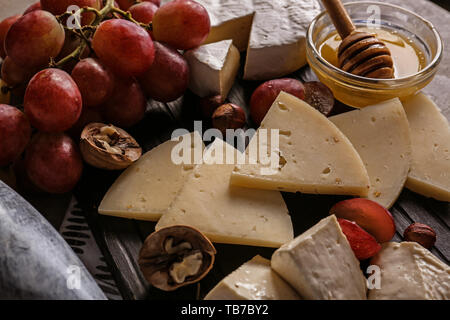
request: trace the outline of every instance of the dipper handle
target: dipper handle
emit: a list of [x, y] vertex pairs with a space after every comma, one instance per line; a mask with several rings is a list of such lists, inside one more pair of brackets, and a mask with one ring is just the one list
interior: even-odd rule
[[354, 25], [343, 4], [340, 0], [322, 0], [322, 2], [332, 20], [333, 23], [342, 39], [343, 39], [350, 35], [354, 31], [356, 30], [355, 25]]

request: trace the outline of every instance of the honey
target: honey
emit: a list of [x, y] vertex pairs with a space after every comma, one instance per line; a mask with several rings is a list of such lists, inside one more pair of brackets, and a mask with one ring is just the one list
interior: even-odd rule
[[[394, 78], [402, 78], [415, 74], [427, 66], [426, 56], [421, 52], [411, 39], [409, 39], [399, 34], [393, 30], [369, 28], [362, 27], [357, 30], [372, 33], [389, 48], [394, 64]], [[339, 67], [338, 60], [338, 49], [341, 42], [341, 38], [336, 31], [331, 33], [319, 47], [319, 52], [323, 58], [336, 67]]]

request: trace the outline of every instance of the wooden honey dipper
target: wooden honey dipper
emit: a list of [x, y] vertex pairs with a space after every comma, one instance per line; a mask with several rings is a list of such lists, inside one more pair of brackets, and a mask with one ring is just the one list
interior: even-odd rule
[[322, 1], [342, 40], [338, 50], [338, 59], [340, 68], [344, 71], [360, 76], [371, 78], [388, 79], [394, 77], [394, 66], [390, 51], [383, 42], [377, 39], [375, 35], [367, 32], [356, 31], [356, 28], [346, 10], [340, 0], [322, 0]]

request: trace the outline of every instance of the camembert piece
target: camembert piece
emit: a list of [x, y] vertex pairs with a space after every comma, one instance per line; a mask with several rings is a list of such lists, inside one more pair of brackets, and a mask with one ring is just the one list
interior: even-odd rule
[[204, 157], [205, 164], [200, 165], [194, 169], [194, 173], [186, 182], [180, 193], [166, 214], [162, 216], [156, 227], [157, 230], [174, 225], [189, 225], [201, 230], [212, 242], [235, 244], [274, 247], [278, 247], [293, 238], [293, 230], [292, 223], [282, 196], [279, 192], [248, 189], [230, 186], [229, 181], [234, 165], [230, 164], [209, 164], [214, 157], [214, 150], [224, 149], [224, 156], [227, 152], [232, 154], [238, 151], [228, 144], [217, 138], [207, 151]]
[[[318, 111], [303, 101], [287, 93], [281, 92], [264, 119], [259, 130], [251, 141], [247, 150], [249, 156], [249, 164], [238, 165], [233, 172], [231, 184], [245, 187], [316, 194], [333, 194], [367, 196], [369, 188], [369, 177], [360, 156], [346, 136], [330, 121]], [[272, 136], [267, 139], [267, 150], [271, 151], [271, 156], [278, 156], [280, 162], [276, 172], [267, 173], [274, 167], [258, 157], [256, 159], [252, 158], [253, 150], [257, 150], [260, 155], [264, 143], [260, 143], [266, 135], [261, 131], [267, 129], [269, 134], [272, 129], [279, 130], [279, 147], [272, 145]], [[256, 165], [250, 162], [257, 160]]]
[[347, 136], [361, 157], [368, 172], [370, 183], [370, 188], [367, 198], [374, 201], [387, 208], [392, 206], [402, 191], [409, 171], [411, 158], [411, 144], [408, 120], [400, 100], [396, 98], [382, 103], [335, 116], [329, 119]]
[[[176, 195], [180, 190], [188, 175], [192, 173], [193, 165], [178, 165], [174, 164], [171, 158], [172, 149], [180, 142], [174, 141], [167, 141], [148, 152], [119, 176], [103, 198], [98, 210], [100, 214], [140, 220], [156, 221], [166, 212]], [[203, 142], [199, 134], [193, 133], [182, 137], [182, 139], [190, 138], [192, 147], [196, 145], [203, 147]]]
[[245, 69], [244, 79], [251, 80], [267, 80], [288, 74], [300, 68], [306, 64], [306, 31], [313, 18], [320, 13], [320, 6], [317, 0], [280, 0], [276, 1], [266, 0], [198, 0], [207, 10], [210, 16], [211, 24], [211, 31], [205, 43], [211, 43], [232, 38], [235, 46], [241, 51], [247, 50], [247, 59]]
[[237, 48], [232, 44], [232, 40], [226, 40], [215, 43], [207, 44], [191, 50], [187, 51], [184, 55], [190, 67], [190, 81], [189, 86], [192, 92], [201, 97], [206, 97], [220, 95], [226, 98], [235, 80], [239, 68], [240, 60], [240, 54]]
[[412, 160], [411, 169], [406, 184], [407, 188], [422, 195], [442, 201], [450, 202], [450, 129], [448, 121], [433, 102], [425, 95], [420, 93], [403, 103], [409, 122], [411, 130], [412, 152]]
[[380, 266], [381, 274], [380, 289], [371, 289], [368, 296], [370, 300], [446, 300], [450, 299], [450, 267], [437, 258], [426, 249], [414, 242], [405, 242], [399, 243], [392, 242], [384, 244], [382, 250], [372, 259], [371, 264]]
[[204, 300], [299, 300], [300, 298], [293, 288], [291, 287], [272, 270], [270, 265], [270, 261], [260, 256], [255, 256], [252, 260], [248, 261], [217, 284], [206, 296]]
[[301, 297], [310, 300], [366, 300], [366, 280], [360, 268], [359, 263], [353, 252], [334, 215], [326, 218], [298, 237], [276, 250], [272, 257], [271, 266], [278, 274], [294, 287]]

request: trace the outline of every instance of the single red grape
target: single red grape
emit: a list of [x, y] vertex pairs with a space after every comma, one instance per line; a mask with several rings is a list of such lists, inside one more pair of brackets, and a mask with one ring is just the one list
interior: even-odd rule
[[68, 73], [58, 69], [45, 69], [34, 76], [30, 81], [26, 90], [24, 101], [25, 112], [29, 118], [32, 125], [39, 130], [45, 132], [62, 132], [72, 127], [77, 121], [80, 115], [82, 108], [82, 98], [78, 87]]
[[103, 109], [103, 113], [107, 121], [119, 127], [130, 127], [136, 124], [143, 119], [146, 107], [146, 100], [143, 92], [138, 82], [132, 78], [124, 79], [117, 79], [116, 77], [114, 90], [112, 95], [102, 108]]
[[27, 8], [23, 14], [24, 14], [24, 15], [33, 11], [39, 10], [43, 10], [42, 9], [40, 1], [37, 2], [31, 5]]
[[158, 6], [151, 2], [141, 2], [132, 6], [128, 9], [134, 19], [139, 22], [146, 24], [149, 24], [153, 19], [154, 14], [158, 10]]
[[276, 99], [280, 92], [283, 91], [293, 95], [303, 100], [305, 97], [305, 90], [303, 84], [299, 81], [295, 79], [287, 78], [278, 79], [267, 81], [260, 85], [254, 92], [251, 97], [250, 106], [250, 110], [251, 116], [254, 122], [258, 125], [260, 124]]
[[158, 9], [153, 18], [153, 33], [155, 40], [166, 43], [177, 49], [187, 50], [201, 45], [206, 39], [210, 31], [210, 21], [208, 13], [204, 7], [195, 1], [189, 0], [176, 0], [166, 3]]
[[35, 10], [21, 17], [12, 25], [7, 34], [5, 41], [5, 48], [7, 55], [16, 63], [28, 67], [41, 67], [49, 63], [51, 57], [56, 57], [63, 47], [65, 35], [63, 27], [58, 22], [56, 18], [49, 12], [41, 10]]
[[86, 58], [77, 63], [72, 72], [72, 78], [76, 83], [81, 93], [83, 101], [83, 106], [88, 107], [95, 107], [105, 103], [113, 91], [114, 85], [114, 76], [98, 59], [92, 58]]
[[114, 72], [125, 77], [137, 76], [145, 72], [151, 65], [154, 59], [154, 47], [153, 42], [148, 32], [143, 28], [129, 21], [121, 19], [113, 19], [102, 22], [95, 33], [92, 42], [92, 46], [96, 54], [100, 59], [104, 63]]
[[6, 36], [7, 33], [10, 28], [21, 16], [22, 15], [14, 15], [16, 16], [9, 17], [0, 22], [0, 56], [3, 60], [6, 56], [6, 53], [4, 48], [4, 44]]
[[147, 95], [155, 100], [163, 102], [167, 102], [175, 100], [184, 94], [189, 84], [189, 67], [187, 62], [183, 56], [176, 50], [168, 46], [155, 41], [155, 59], [152, 65], [143, 75], [138, 78], [144, 91]]
[[31, 127], [25, 115], [21, 111], [14, 107], [0, 103], [0, 167], [5, 166], [17, 159], [24, 150], [30, 139], [31, 133]]
[[1, 72], [1, 77], [9, 86], [14, 87], [18, 85], [27, 83], [32, 77], [36, 72], [38, 70], [25, 68], [17, 64], [11, 59], [7, 56], [2, 63]]
[[[70, 5], [75, 5], [79, 7], [79, 8], [90, 7], [97, 9], [101, 9], [101, 0], [41, 0], [42, 9], [50, 12], [55, 15], [60, 15], [66, 12]], [[95, 18], [95, 14], [87, 12], [82, 14], [80, 22], [82, 26], [92, 23]]]
[[31, 181], [38, 187], [46, 192], [58, 194], [71, 191], [75, 186], [81, 177], [83, 166], [82, 158], [77, 145], [74, 142], [68, 135], [61, 133], [38, 133], [32, 140], [26, 151], [25, 162], [26, 171]]

